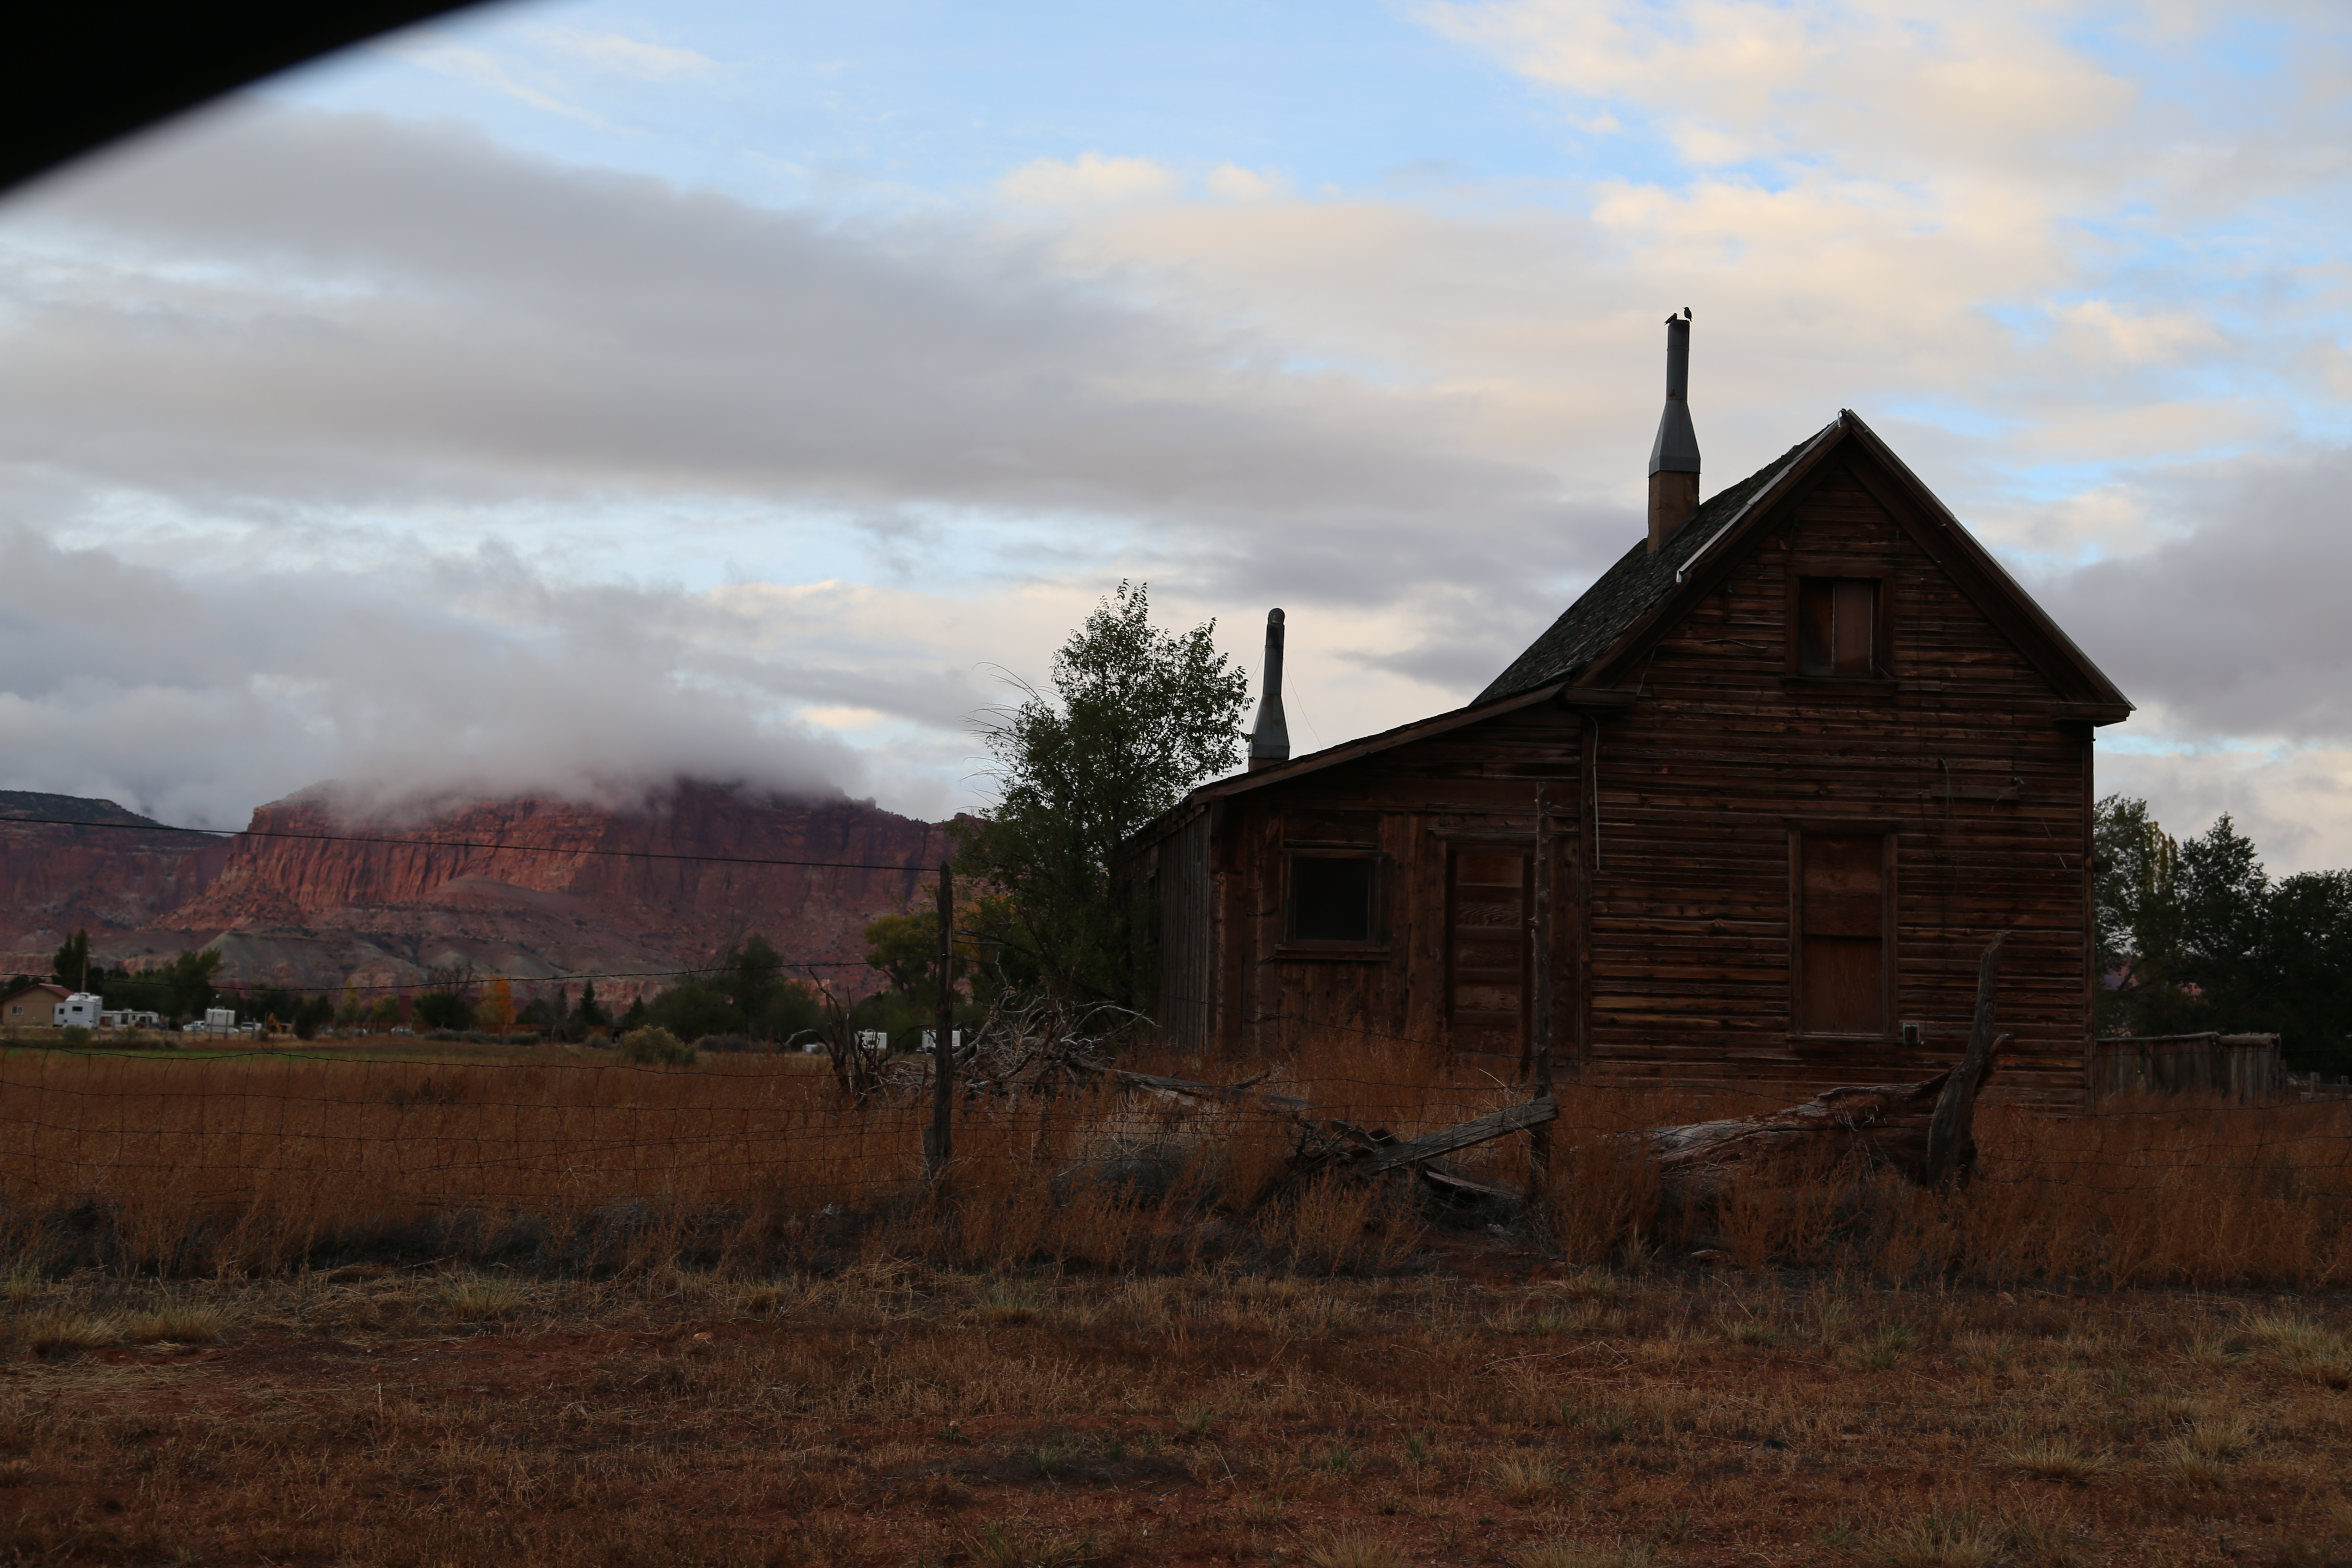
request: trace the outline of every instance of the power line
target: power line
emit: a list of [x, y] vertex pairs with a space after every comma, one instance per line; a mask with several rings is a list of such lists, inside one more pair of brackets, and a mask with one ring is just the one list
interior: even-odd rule
[[869, 870], [920, 873], [933, 868], [925, 865], [835, 861], [629, 849], [526, 845], [498, 841], [436, 839], [255, 829], [211, 829], [152, 823], [94, 822], [74, 819], [0, 816], [0, 826], [15, 823], [160, 833], [185, 833], [228, 838], [269, 838], [416, 847], [449, 847], [560, 855], [592, 856], [795, 868]]

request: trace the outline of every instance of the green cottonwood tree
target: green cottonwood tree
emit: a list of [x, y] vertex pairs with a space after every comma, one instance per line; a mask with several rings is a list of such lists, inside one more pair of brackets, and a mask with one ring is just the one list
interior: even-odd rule
[[2102, 965], [2098, 1026], [2104, 1034], [2156, 1035], [2207, 1030], [2279, 1033], [2290, 1066], [2334, 1072], [2352, 1068], [2352, 872], [2318, 870], [2272, 879], [2251, 841], [2225, 814], [2203, 834], [2177, 843], [2154, 822], [2142, 801], [2110, 795], [2096, 807], [2095, 891]]
[[1071, 636], [1053, 659], [1050, 694], [1019, 682], [1022, 700], [981, 715], [975, 725], [992, 754], [998, 797], [992, 810], [958, 823], [958, 868], [992, 887], [1003, 930], [990, 932], [1033, 955], [1045, 983], [1067, 994], [1105, 997], [1132, 1005], [1149, 1001], [1139, 921], [1111, 886], [1112, 857], [1127, 837], [1177, 803], [1198, 782], [1233, 771], [1241, 761], [1247, 677], [1213, 646], [1213, 620], [1178, 636], [1150, 625], [1147, 584], [1121, 583]]

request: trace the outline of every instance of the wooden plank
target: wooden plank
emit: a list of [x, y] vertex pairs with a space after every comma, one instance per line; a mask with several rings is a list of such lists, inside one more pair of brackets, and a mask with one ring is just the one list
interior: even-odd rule
[[1309, 1108], [1309, 1101], [1298, 1098], [1271, 1094], [1243, 1085], [1224, 1086], [1114, 1068], [1111, 1075], [1115, 1080], [1128, 1086], [1193, 1098], [1214, 1099], [1231, 1101], [1253, 1100], [1300, 1112]]
[[1546, 1098], [1521, 1102], [1438, 1131], [1384, 1146], [1380, 1152], [1353, 1168], [1365, 1174], [1375, 1174], [1423, 1160], [1437, 1157], [1549, 1123], [1558, 1118], [1557, 1100]]

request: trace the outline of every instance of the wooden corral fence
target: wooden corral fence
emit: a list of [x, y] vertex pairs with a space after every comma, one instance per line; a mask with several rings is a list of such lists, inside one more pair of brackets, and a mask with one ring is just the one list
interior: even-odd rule
[[2273, 1034], [2225, 1035], [2210, 1032], [2173, 1036], [2095, 1039], [2089, 1062], [2089, 1098], [2095, 1101], [2121, 1093], [2213, 1094], [2249, 1102], [2285, 1097], [2290, 1089], [2282, 1058], [2279, 1037]]
[[2307, 1074], [2288, 1073], [2286, 1079], [2290, 1097], [2304, 1101], [2352, 1099], [2352, 1079], [2341, 1074], [2331, 1076], [2315, 1072]]

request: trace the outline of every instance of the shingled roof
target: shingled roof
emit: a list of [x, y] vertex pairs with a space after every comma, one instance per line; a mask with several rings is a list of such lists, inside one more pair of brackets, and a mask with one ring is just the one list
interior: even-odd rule
[[1469, 705], [1475, 708], [1568, 679], [1580, 667], [1605, 650], [1675, 585], [1683, 573], [1777, 478], [1839, 426], [1835, 420], [1758, 471], [1710, 498], [1653, 554], [1646, 538], [1636, 542]]

